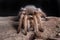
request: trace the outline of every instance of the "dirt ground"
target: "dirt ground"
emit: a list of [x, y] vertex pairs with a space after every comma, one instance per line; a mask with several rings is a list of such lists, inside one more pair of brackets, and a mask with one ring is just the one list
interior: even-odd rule
[[60, 40], [60, 18], [58, 17], [47, 17], [47, 21], [43, 19], [45, 18], [42, 18], [42, 23], [44, 31], [44, 32], [41, 33], [41, 37], [43, 38], [34, 38], [35, 36], [34, 37], [34, 32], [30, 31], [30, 33], [29, 31], [27, 35], [24, 35], [20, 32], [18, 35], [17, 32], [18, 22], [19, 21], [15, 19], [18, 18], [13, 16], [9, 16], [7, 17], [0, 17], [0, 40]]

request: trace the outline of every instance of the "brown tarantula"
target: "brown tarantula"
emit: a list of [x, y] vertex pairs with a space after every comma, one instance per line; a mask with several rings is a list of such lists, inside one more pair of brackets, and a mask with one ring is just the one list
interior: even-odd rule
[[38, 30], [41, 30], [42, 25], [41, 22], [41, 17], [42, 17], [46, 18], [46, 14], [39, 8], [34, 7], [36, 6], [30, 5], [28, 5], [23, 8], [21, 8], [21, 11], [19, 13], [19, 17], [20, 17], [19, 21], [18, 32], [18, 34], [21, 30], [23, 26], [24, 30], [24, 34], [27, 34], [27, 31], [31, 30], [29, 29], [31, 28], [35, 30], [33, 31], [37, 34], [38, 33], [42, 33]]

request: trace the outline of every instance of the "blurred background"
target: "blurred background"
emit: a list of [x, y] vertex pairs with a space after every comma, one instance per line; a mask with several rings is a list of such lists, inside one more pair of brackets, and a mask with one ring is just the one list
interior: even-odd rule
[[25, 6], [26, 5], [35, 5], [35, 6], [40, 8], [49, 16], [53, 16], [60, 17], [60, 0], [0, 0], [0, 16], [17, 16], [18, 13], [20, 8]]

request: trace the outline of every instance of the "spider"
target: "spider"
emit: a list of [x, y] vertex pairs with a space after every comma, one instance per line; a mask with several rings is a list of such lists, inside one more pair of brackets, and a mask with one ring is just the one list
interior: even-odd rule
[[46, 14], [39, 8], [37, 8], [33, 5], [28, 5], [23, 8], [21, 8], [21, 10], [18, 15], [19, 15], [20, 19], [19, 20], [18, 33], [21, 31], [22, 27], [22, 24], [24, 29], [24, 34], [28, 34], [26, 33], [32, 28], [33, 31], [34, 29], [35, 34], [39, 35], [36, 33], [42, 33], [38, 30], [41, 30], [42, 24], [41, 23], [41, 19], [42, 17], [46, 18]]

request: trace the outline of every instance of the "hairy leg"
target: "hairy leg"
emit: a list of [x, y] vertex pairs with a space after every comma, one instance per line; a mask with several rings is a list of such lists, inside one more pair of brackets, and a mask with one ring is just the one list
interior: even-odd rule
[[28, 31], [30, 31], [31, 24], [30, 26], [30, 20], [29, 19], [27, 20], [28, 24]]
[[34, 30], [34, 20], [33, 19], [29, 20], [32, 22], [30, 22], [31, 26], [31, 30], [35, 31]]
[[32, 15], [28, 15], [28, 25], [29, 23], [28, 27], [28, 31], [31, 31], [33, 28], [33, 24], [32, 19], [33, 21], [33, 16]]
[[37, 13], [36, 16], [38, 20], [39, 30], [43, 29], [42, 28], [42, 24], [41, 15], [40, 17], [39, 13]]
[[39, 27], [41, 28], [42, 26], [41, 22], [42, 24], [41, 19], [40, 13], [36, 12], [35, 11], [37, 19]]
[[27, 21], [28, 16], [26, 14], [24, 17], [24, 23], [23, 21], [24, 29], [24, 34], [26, 35], [27, 34], [28, 26], [28, 21], [27, 23], [28, 19]]
[[43, 32], [42, 23], [41, 17], [40, 13], [36, 12], [36, 16], [38, 20], [39, 27], [39, 31], [42, 32]]
[[25, 15], [21, 14], [19, 21], [18, 32], [17, 30], [18, 34], [21, 30], [22, 22], [24, 16]]
[[38, 8], [37, 11], [40, 15], [41, 16], [46, 17], [47, 15], [41, 10], [43, 9]]
[[38, 32], [38, 24], [36, 16], [34, 14], [33, 18], [34, 16], [34, 28], [35, 32]]
[[41, 31], [40, 33], [38, 26], [39, 28], [38, 24], [38, 20], [36, 16], [34, 16], [34, 31], [37, 37], [41, 37]]
[[45, 17], [47, 16], [44, 12], [40, 11], [42, 12], [39, 12], [40, 16], [44, 18], [45, 18], [46, 22], [48, 19]]

